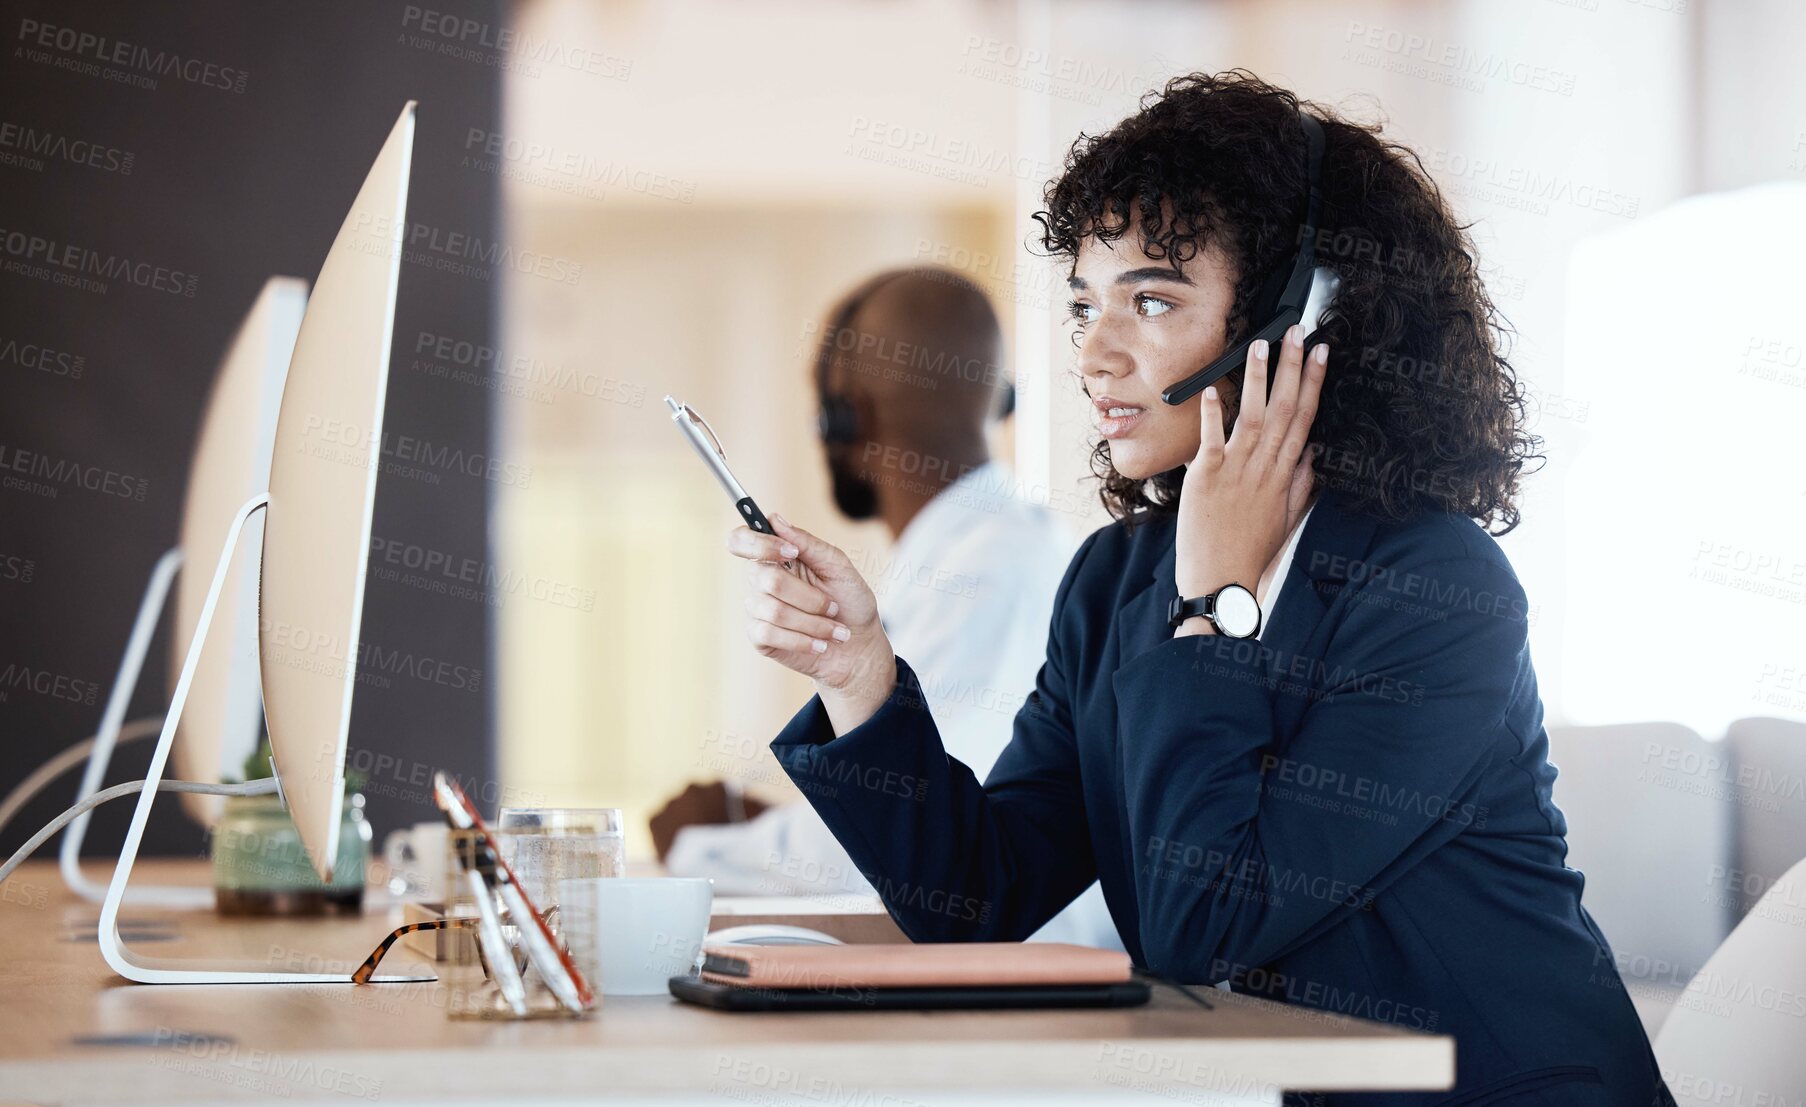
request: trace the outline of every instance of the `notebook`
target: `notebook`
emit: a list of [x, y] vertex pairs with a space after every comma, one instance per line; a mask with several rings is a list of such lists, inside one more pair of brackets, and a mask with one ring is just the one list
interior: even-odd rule
[[1131, 963], [1126, 954], [1063, 944], [936, 944], [914, 945], [772, 946], [708, 946], [701, 977], [673, 977], [669, 982], [670, 993], [684, 1001], [728, 1011], [767, 1011], [977, 1009], [1135, 1006], [1147, 1003], [1151, 994], [1147, 984], [1131, 978]]
[[706, 945], [702, 979], [735, 986], [784, 989], [939, 987], [981, 987], [1127, 983], [1131, 978], [1132, 962], [1126, 953], [1058, 943], [931, 943], [812, 946]]

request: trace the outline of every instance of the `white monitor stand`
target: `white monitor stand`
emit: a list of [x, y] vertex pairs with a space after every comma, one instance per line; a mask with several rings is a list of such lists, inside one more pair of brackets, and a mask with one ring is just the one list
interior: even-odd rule
[[[146, 656], [175, 576], [182, 567], [183, 553], [174, 547], [161, 556], [154, 567], [140, 605], [84, 771], [76, 802], [83, 802], [101, 788]], [[108, 886], [88, 879], [81, 869], [81, 852], [91, 813], [83, 812], [66, 829], [60, 843], [59, 865], [64, 881], [71, 890], [92, 903], [102, 903]], [[171, 886], [139, 886], [128, 889], [125, 900], [133, 905], [185, 908], [213, 907], [214, 897], [211, 887]]]
[[[293, 276], [267, 278], [223, 356], [196, 436], [180, 530], [180, 544], [158, 559], [146, 588], [75, 799], [84, 802], [101, 788], [139, 681], [145, 658], [176, 582], [168, 678], [156, 682], [173, 695], [181, 649], [193, 632], [208, 582], [197, 573], [179, 576], [187, 549], [204, 558], [220, 546], [233, 515], [248, 496], [267, 489], [279, 403], [307, 302], [307, 282]], [[210, 781], [235, 769], [255, 747], [260, 720], [260, 683], [256, 667], [256, 579], [261, 530], [252, 530], [240, 552], [225, 595], [223, 634], [216, 634], [194, 677], [194, 702], [172, 755], [177, 777]], [[80, 860], [90, 816], [84, 812], [67, 828], [60, 846], [60, 870], [69, 889], [93, 903], [103, 902], [107, 885], [86, 878]], [[213, 906], [213, 891], [203, 886], [139, 886], [128, 889], [127, 903], [191, 909]], [[181, 804], [188, 817], [210, 828], [219, 820], [219, 798], [188, 795]]]
[[[196, 968], [196, 962], [136, 955], [127, 947], [119, 932], [119, 914], [126, 899], [127, 885], [168, 760], [179, 722], [237, 543], [249, 518], [268, 504], [268, 493], [249, 499], [232, 520], [163, 725], [147, 770], [145, 788], [138, 796], [126, 838], [102, 905], [98, 934], [100, 949], [108, 965], [123, 978], [142, 983], [351, 983], [350, 969], [343, 973], [303, 973], [272, 971], [265, 964], [229, 965], [218, 963], [208, 968]], [[389, 975], [372, 978], [373, 983], [430, 981], [436, 978], [431, 975]], [[133, 662], [132, 650], [128, 647], [127, 664]], [[374, 935], [372, 949], [383, 935]]]

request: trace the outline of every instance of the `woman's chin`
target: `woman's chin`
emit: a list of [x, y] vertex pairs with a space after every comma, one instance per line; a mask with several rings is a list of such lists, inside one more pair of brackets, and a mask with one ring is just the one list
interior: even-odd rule
[[1190, 460], [1190, 456], [1157, 457], [1152, 452], [1114, 441], [1111, 445], [1111, 464], [1117, 475], [1133, 481], [1146, 480], [1185, 464]]

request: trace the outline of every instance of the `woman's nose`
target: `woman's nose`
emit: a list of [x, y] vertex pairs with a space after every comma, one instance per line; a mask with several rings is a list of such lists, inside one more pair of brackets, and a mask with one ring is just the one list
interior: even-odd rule
[[1100, 320], [1097, 326], [1081, 337], [1079, 348], [1078, 368], [1083, 378], [1121, 378], [1133, 370], [1133, 359], [1108, 324]]

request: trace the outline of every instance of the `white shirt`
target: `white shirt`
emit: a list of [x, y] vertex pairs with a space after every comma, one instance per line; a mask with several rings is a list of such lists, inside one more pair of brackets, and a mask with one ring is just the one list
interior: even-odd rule
[[984, 781], [1010, 736], [1012, 720], [1032, 689], [1045, 656], [1055, 594], [1078, 544], [1049, 511], [1014, 496], [1015, 480], [1010, 470], [995, 462], [977, 468], [945, 488], [910, 521], [887, 558], [867, 558], [866, 578], [877, 594], [882, 620], [894, 650], [915, 670], [946, 751]]
[[1291, 568], [1302, 533], [1315, 504], [1313, 502], [1292, 530], [1281, 552], [1274, 575], [1265, 595], [1257, 598], [1261, 611], [1261, 625], [1255, 636], [1256, 640], [1265, 632]]
[[[1054, 596], [1078, 543], [1048, 510], [1018, 498], [1012, 471], [995, 462], [974, 469], [943, 489], [918, 512], [888, 552], [846, 551], [876, 593], [882, 621], [895, 652], [915, 670], [945, 749], [983, 781], [1011, 737], [1014, 716], [1032, 690], [1045, 656]], [[773, 807], [745, 824], [685, 827], [676, 837], [665, 866], [674, 875], [713, 877], [721, 894], [777, 895], [839, 892], [869, 895], [873, 890], [806, 801]], [[1119, 949], [1121, 945], [1096, 884], [1035, 937]]]

